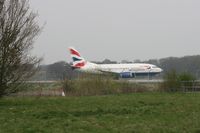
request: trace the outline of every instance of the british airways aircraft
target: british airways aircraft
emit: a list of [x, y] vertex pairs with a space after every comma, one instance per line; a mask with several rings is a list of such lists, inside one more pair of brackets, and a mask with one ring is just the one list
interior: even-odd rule
[[112, 73], [117, 74], [122, 78], [134, 78], [138, 76], [153, 76], [162, 72], [162, 69], [154, 65], [150, 64], [141, 63], [123, 64], [96, 64], [85, 60], [80, 54], [77, 50], [72, 47], [69, 48], [69, 49], [73, 63], [72, 68], [83, 72], [94, 73], [100, 73], [98, 74], [105, 73]]

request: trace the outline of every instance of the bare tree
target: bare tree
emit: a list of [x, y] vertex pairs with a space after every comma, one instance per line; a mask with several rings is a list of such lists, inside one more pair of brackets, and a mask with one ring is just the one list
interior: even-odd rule
[[18, 87], [22, 82], [33, 74], [35, 69], [38, 67], [40, 59], [34, 57], [29, 54], [32, 48], [35, 37], [40, 33], [41, 29], [36, 20], [37, 17], [37, 13], [32, 12], [29, 5], [28, 0], [0, 0], [0, 96], [7, 95], [16, 92]]
[[3, 6], [5, 0], [0, 0], [0, 13], [1, 13]]

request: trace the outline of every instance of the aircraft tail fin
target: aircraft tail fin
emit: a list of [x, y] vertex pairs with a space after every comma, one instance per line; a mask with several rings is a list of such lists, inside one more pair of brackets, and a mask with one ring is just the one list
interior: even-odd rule
[[75, 49], [72, 47], [69, 48], [69, 49], [71, 57], [73, 61], [73, 62], [72, 68], [74, 69], [75, 68], [81, 68], [85, 66], [86, 64], [86, 62], [84, 58], [82, 57], [81, 56], [79, 52]]

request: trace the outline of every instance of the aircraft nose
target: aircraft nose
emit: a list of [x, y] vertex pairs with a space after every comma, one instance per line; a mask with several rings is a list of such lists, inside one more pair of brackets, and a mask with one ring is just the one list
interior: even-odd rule
[[159, 72], [162, 72], [164, 70], [160, 68], [159, 67]]
[[157, 68], [153, 70], [156, 72], [161, 73], [163, 70], [161, 68]]

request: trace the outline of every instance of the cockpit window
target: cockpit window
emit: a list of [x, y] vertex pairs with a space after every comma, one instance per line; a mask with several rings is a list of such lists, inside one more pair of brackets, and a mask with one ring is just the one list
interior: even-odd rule
[[156, 66], [152, 66], [152, 68], [159, 68]]

